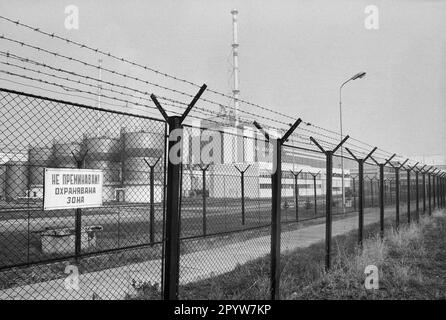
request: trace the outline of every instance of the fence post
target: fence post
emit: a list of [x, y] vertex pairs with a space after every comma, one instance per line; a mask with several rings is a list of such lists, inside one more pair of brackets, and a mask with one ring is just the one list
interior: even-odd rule
[[417, 171], [415, 171], [415, 175], [416, 193], [416, 216], [417, 224], [419, 221], [419, 172]]
[[313, 179], [313, 183], [314, 199], [314, 215], [317, 216], [317, 193], [316, 182], [316, 178], [320, 173], [320, 171], [314, 175], [313, 173], [309, 173], [312, 175]]
[[209, 167], [209, 164], [205, 165], [204, 167], [200, 165], [200, 168], [202, 172], [202, 221], [202, 230], [204, 237], [207, 233], [207, 217], [206, 219], [207, 213], [206, 193], [206, 172]]
[[435, 185], [436, 178], [436, 174], [437, 168], [434, 168], [433, 172], [432, 170], [432, 188], [433, 204], [433, 210], [435, 210], [436, 206], [436, 183]]
[[437, 196], [437, 205], [438, 209], [441, 209], [442, 205], [442, 200], [441, 183], [441, 171], [439, 171], [439, 173], [437, 175], [437, 191], [438, 189]]
[[[411, 222], [411, 213], [410, 206], [411, 208], [410, 199], [410, 194], [411, 190], [410, 181], [410, 172], [417, 166], [419, 162], [417, 162], [414, 166], [410, 167], [409, 164], [406, 169], [407, 171], [407, 197], [408, 195], [407, 202], [407, 211], [408, 224], [412, 223]], [[417, 195], [417, 205], [418, 203], [418, 193]]]
[[369, 157], [379, 166], [379, 197], [380, 217], [380, 234], [381, 240], [384, 236], [384, 171], [385, 165], [387, 165], [396, 155], [397, 154], [393, 154], [392, 156], [383, 163], [378, 163], [373, 157]]
[[[289, 137], [299, 125], [302, 121], [299, 117], [296, 121], [281, 138], [276, 139], [275, 143], [273, 143], [274, 150], [273, 157], [272, 191], [272, 205], [271, 228], [271, 267], [270, 280], [271, 300], [276, 300], [280, 298], [280, 257], [281, 235], [281, 199], [282, 159], [282, 144], [287, 141]], [[254, 121], [253, 125], [265, 135], [266, 140], [270, 140], [269, 134], [255, 121]]]
[[[81, 248], [82, 226], [82, 209], [78, 208], [75, 211], [75, 258], [76, 262], [79, 262], [79, 258], [81, 254], [82, 246]], [[73, 151], [72, 154], [76, 162], [78, 170], [79, 169], [85, 168], [85, 159], [88, 152], [88, 150], [86, 150], [84, 154], [79, 158], [76, 157], [76, 156]]]
[[441, 173], [439, 176], [439, 186], [440, 192], [439, 190], [440, 198], [440, 208], [443, 208], [444, 204], [443, 202], [444, 202], [443, 185], [443, 177]]
[[396, 205], [395, 209], [396, 217], [395, 215], [396, 222], [395, 220], [396, 230], [398, 230], [399, 229], [400, 215], [399, 216], [400, 210], [400, 177], [399, 172], [400, 174], [400, 169], [404, 167], [404, 166], [408, 161], [410, 159], [406, 159], [403, 163], [399, 163], [395, 166], [390, 160], [395, 156], [394, 154], [387, 162], [394, 168], [395, 172], [395, 205]]
[[445, 204], [445, 188], [444, 177], [444, 173], [442, 173], [441, 176], [441, 198], [442, 200], [441, 205], [442, 203], [441, 207], [444, 208]]
[[347, 140], [349, 137], [348, 135], [332, 150], [325, 150], [312, 136], [310, 139], [326, 156], [326, 223], [325, 246], [326, 251], [325, 258], [325, 269], [329, 271], [331, 264], [331, 245], [332, 223], [332, 182], [333, 164], [332, 166], [333, 155]]
[[408, 224], [410, 224], [411, 220], [410, 203], [410, 169], [405, 170], [407, 171], [407, 216]]
[[155, 219], [154, 198], [154, 171], [155, 167], [158, 163], [161, 158], [158, 158], [156, 162], [152, 166], [144, 157], [144, 160], [149, 167], [150, 171], [150, 219], [149, 217], [150, 223], [150, 236], [149, 234], [150, 239], [150, 243], [153, 244], [155, 240], [154, 238], [155, 232]]
[[443, 200], [442, 204], [442, 208], [446, 207], [445, 206], [445, 188], [444, 173], [442, 175], [442, 200]]
[[300, 221], [299, 220], [298, 211], [298, 198], [299, 194], [298, 179], [299, 174], [302, 172], [302, 168], [299, 172], [295, 173], [294, 171], [290, 170], [291, 173], [294, 177], [294, 182], [295, 208], [296, 222]]
[[357, 158], [350, 149], [346, 147], [347, 152], [357, 161], [358, 165], [359, 192], [359, 201], [358, 224], [358, 244], [362, 247], [363, 236], [364, 214], [364, 164], [367, 159], [372, 156], [372, 154], [376, 151], [377, 147], [376, 147], [363, 159]]
[[396, 230], [400, 229], [399, 228], [400, 208], [400, 181], [399, 174], [400, 168], [398, 167], [394, 167], [395, 173], [395, 218]]
[[440, 208], [443, 208], [444, 204], [443, 202], [444, 202], [443, 185], [443, 176], [441, 173], [439, 177], [440, 183], [439, 182], [440, 188], [440, 200], [441, 198], [440, 204]]
[[438, 178], [439, 182], [438, 184], [439, 186], [439, 207], [440, 209], [443, 208], [443, 179], [441, 171]]
[[362, 246], [363, 235], [364, 213], [364, 160], [359, 158], [358, 162], [359, 186], [359, 201], [358, 228], [358, 244]]
[[[208, 86], [203, 85], [187, 107], [182, 116], [168, 116], [153, 93], [150, 97], [168, 124], [169, 128], [168, 159], [167, 182], [165, 234], [165, 251], [162, 275], [163, 275], [163, 298], [166, 300], [178, 300], [180, 244], [180, 175], [181, 159], [177, 163], [176, 159], [171, 159], [170, 154], [174, 149], [177, 153], [176, 143], [182, 143], [183, 138], [182, 123], [188, 114]], [[174, 131], [179, 137], [173, 136]], [[174, 138], [180, 139], [175, 142]]]
[[384, 236], [384, 168], [385, 164], [381, 163], [380, 162], [379, 167], [380, 176], [379, 179], [380, 183], [379, 187], [380, 191], [380, 199], [379, 197], [380, 205], [380, 235], [382, 239]]
[[332, 223], [332, 213], [331, 215], [332, 207], [332, 182], [333, 164], [332, 166], [333, 151], [326, 151], [326, 210], [326, 257], [325, 262], [326, 260], [326, 269], [329, 269], [331, 264], [330, 259], [331, 261], [331, 245]]
[[428, 199], [429, 215], [433, 214], [432, 213], [432, 202], [431, 185], [431, 175], [428, 171]]
[[444, 172], [441, 177], [441, 193], [443, 201], [442, 204], [442, 208], [444, 208], [445, 200], [444, 185]]
[[422, 174], [422, 178], [423, 192], [423, 214], [427, 213], [426, 212], [426, 180], [425, 173], [423, 170]]
[[244, 179], [244, 175], [251, 165], [249, 165], [243, 170], [239, 169], [237, 166], [233, 166], [240, 172], [241, 176], [241, 196], [242, 214], [242, 225], [245, 225], [245, 196]]

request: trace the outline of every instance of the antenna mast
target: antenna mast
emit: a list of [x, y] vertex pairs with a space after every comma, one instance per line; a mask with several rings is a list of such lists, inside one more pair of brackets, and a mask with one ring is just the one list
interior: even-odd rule
[[233, 90], [234, 110], [235, 125], [238, 127], [238, 116], [239, 100], [238, 102], [239, 96], [239, 79], [238, 74], [239, 70], [238, 63], [238, 51], [239, 43], [238, 45], [237, 24], [237, 16], [238, 12], [237, 9], [233, 9], [231, 12], [233, 19], [233, 41], [232, 45], [233, 61], [234, 84]]

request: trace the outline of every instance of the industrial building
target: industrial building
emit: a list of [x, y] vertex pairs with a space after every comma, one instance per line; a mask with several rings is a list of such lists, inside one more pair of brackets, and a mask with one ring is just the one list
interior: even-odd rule
[[[154, 165], [154, 202], [162, 202], [164, 178], [164, 157], [165, 140], [164, 133], [146, 131], [128, 132], [123, 127], [118, 137], [95, 136], [91, 137], [84, 135], [82, 141], [61, 142], [54, 140], [52, 145], [41, 147], [31, 146], [24, 152], [12, 154], [2, 153], [2, 162], [0, 166], [0, 197], [8, 202], [29, 199], [40, 200], [43, 196], [43, 171], [45, 167], [66, 168], [78, 168], [77, 161], [84, 156], [84, 168], [103, 170], [104, 175], [103, 202], [116, 201], [135, 203], [146, 203], [150, 201], [150, 169], [149, 164]], [[247, 198], [271, 198], [271, 182], [272, 164], [268, 157], [267, 143], [263, 146], [260, 139], [250, 136], [235, 136], [224, 131], [227, 127], [214, 128], [221, 133], [221, 154], [217, 163], [210, 166], [206, 178], [206, 192], [210, 197], [221, 198], [238, 198], [241, 194], [241, 186], [240, 173], [236, 168], [243, 170], [249, 166], [244, 181]], [[292, 197], [294, 193], [294, 177], [291, 171], [295, 172], [302, 171], [297, 180], [300, 196], [313, 196], [315, 191], [317, 196], [325, 194], [325, 159], [322, 154], [293, 148], [283, 148], [283, 171], [282, 190], [284, 197]], [[202, 193], [202, 170], [195, 164], [200, 163], [200, 158], [193, 154], [191, 146], [194, 135], [203, 133], [203, 128], [197, 131], [185, 129], [183, 143], [182, 194], [186, 197]], [[334, 168], [333, 187], [333, 195], [341, 195], [341, 168]], [[345, 188], [350, 188], [350, 171], [344, 170]], [[259, 153], [266, 153], [267, 157], [260, 157]], [[205, 145], [200, 143], [200, 154]], [[240, 150], [243, 157], [238, 156]]]

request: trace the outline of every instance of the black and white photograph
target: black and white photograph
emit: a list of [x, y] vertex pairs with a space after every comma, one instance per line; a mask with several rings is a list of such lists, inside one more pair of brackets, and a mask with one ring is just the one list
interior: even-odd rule
[[152, 304], [170, 303], [156, 312], [167, 319], [276, 316], [286, 299], [290, 317], [303, 300], [446, 300], [446, 0], [182, 0], [56, 0], [0, 0], [0, 304], [9, 300], [145, 300]]

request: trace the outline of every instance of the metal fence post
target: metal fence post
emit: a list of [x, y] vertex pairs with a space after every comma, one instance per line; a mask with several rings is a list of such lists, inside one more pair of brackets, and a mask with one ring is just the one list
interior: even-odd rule
[[[79, 262], [79, 258], [81, 254], [82, 246], [81, 238], [82, 236], [82, 209], [78, 208], [75, 211], [75, 258], [76, 262]], [[85, 159], [88, 152], [88, 150], [86, 150], [86, 152], [79, 158], [77, 158], [73, 151], [72, 154], [77, 164], [77, 168], [80, 169], [85, 168]]]
[[[171, 159], [171, 154], [172, 150], [176, 150], [176, 143], [182, 143], [183, 138], [182, 123], [188, 114], [205, 90], [207, 86], [203, 85], [187, 107], [182, 116], [168, 116], [153, 93], [150, 97], [168, 124], [169, 128], [168, 159], [166, 203], [165, 238], [165, 253], [163, 267], [163, 298], [166, 300], [178, 300], [179, 278], [180, 242], [180, 191], [181, 159], [177, 163], [176, 159]], [[174, 138], [180, 138], [176, 142]], [[180, 151], [180, 157], [183, 155]]]
[[436, 167], [432, 172], [432, 188], [433, 204], [433, 210], [435, 210], [436, 206], [436, 187], [435, 183], [436, 179], [436, 173], [435, 175], [436, 169]]
[[425, 172], [422, 172], [422, 177], [423, 193], [423, 214], [427, 213], [426, 212], [426, 181]]
[[294, 187], [295, 199], [295, 212], [296, 222], [300, 221], [299, 220], [299, 216], [298, 212], [299, 204], [298, 200], [299, 194], [298, 180], [298, 176], [297, 175], [294, 177], [295, 183]]
[[154, 165], [150, 164], [144, 157], [144, 160], [149, 167], [150, 173], [149, 184], [150, 182], [150, 218], [149, 216], [150, 224], [150, 233], [149, 235], [150, 239], [150, 243], [153, 244], [155, 240], [155, 218], [154, 197], [154, 171], [155, 167], [158, 163], [161, 158], [158, 158]]
[[383, 238], [384, 236], [384, 169], [387, 164], [397, 155], [393, 154], [392, 156], [383, 163], [378, 163], [378, 161], [372, 157], [370, 155], [370, 157], [379, 167], [379, 197], [380, 217], [380, 237]]
[[294, 177], [294, 188], [295, 204], [295, 208], [296, 222], [300, 221], [299, 220], [298, 209], [298, 200], [299, 194], [298, 177], [301, 172], [302, 172], [302, 168], [299, 172], [295, 173], [294, 171], [290, 170], [291, 173]]
[[241, 176], [241, 196], [242, 214], [242, 225], [245, 225], [245, 190], [244, 175], [251, 165], [249, 165], [243, 170], [239, 169], [236, 165], [235, 168], [240, 172]]
[[380, 235], [382, 239], [384, 236], [384, 168], [385, 164], [380, 163], [379, 166], [380, 178], [379, 176], [380, 186], [379, 185], [380, 193], [380, 199], [379, 197], [380, 205]]
[[363, 159], [357, 158], [350, 149], [346, 147], [347, 152], [357, 161], [358, 165], [359, 192], [359, 201], [358, 224], [358, 244], [362, 247], [363, 236], [364, 214], [364, 164], [367, 159], [371, 158], [372, 154], [376, 151], [377, 147], [376, 147]]
[[441, 189], [441, 208], [444, 208], [444, 204], [445, 200], [444, 195], [445, 197], [444, 190], [444, 174], [442, 173], [440, 177], [441, 185], [440, 183]]
[[313, 173], [309, 173], [312, 175], [313, 179], [314, 203], [314, 215], [317, 216], [317, 194], [316, 181], [316, 177], [320, 174], [320, 170], [315, 176]]
[[395, 209], [396, 217], [395, 215], [396, 223], [395, 221], [397, 231], [399, 229], [400, 215], [400, 169], [404, 167], [404, 166], [409, 160], [410, 159], [406, 159], [403, 163], [399, 163], [395, 165], [390, 161], [387, 162], [394, 168], [395, 172], [395, 205], [396, 205]]
[[325, 150], [312, 136], [310, 139], [326, 156], [326, 222], [325, 245], [325, 269], [329, 271], [331, 264], [331, 246], [332, 224], [332, 185], [333, 165], [332, 161], [333, 159], [333, 155], [347, 140], [349, 137], [348, 135], [332, 150]]
[[200, 168], [202, 172], [202, 215], [203, 213], [202, 220], [202, 230], [204, 237], [207, 233], [207, 212], [206, 193], [206, 172], [209, 167], [209, 164], [205, 166], [204, 167], [200, 165]]
[[410, 202], [410, 169], [405, 170], [407, 171], [407, 219], [409, 225], [411, 221]]
[[281, 228], [280, 229], [281, 218], [281, 180], [282, 176], [281, 167], [281, 141], [277, 140], [275, 144], [275, 151], [273, 156], [275, 160], [273, 160], [275, 169], [275, 171], [272, 176], [272, 210], [271, 233], [271, 299], [276, 300], [280, 298], [279, 292], [280, 282], [280, 274], [279, 270], [280, 260]]
[[[299, 125], [302, 121], [299, 117], [296, 121], [281, 138], [276, 139], [273, 145], [274, 148], [273, 159], [272, 190], [272, 205], [271, 228], [271, 261], [270, 284], [271, 300], [276, 300], [280, 298], [280, 258], [281, 236], [281, 191], [282, 182], [281, 184], [282, 176], [282, 144], [287, 141], [289, 137]], [[261, 131], [262, 131], [265, 136], [266, 140], [270, 140], [269, 134], [263, 130], [263, 128], [254, 120], [254, 126]]]
[[441, 179], [441, 195], [442, 203], [441, 207], [444, 208], [444, 202], [445, 200], [444, 195], [445, 197], [444, 190], [444, 174], [442, 174]]
[[400, 168], [398, 167], [394, 167], [395, 173], [395, 218], [396, 230], [400, 229], [399, 228], [400, 214], [400, 185], [399, 172]]
[[362, 247], [363, 236], [364, 214], [364, 160], [362, 159], [358, 159], [358, 163], [359, 183], [359, 203], [358, 224], [358, 242]]
[[441, 181], [441, 193], [443, 201], [442, 204], [442, 208], [444, 208], [445, 200], [444, 185], [444, 174], [442, 174]]
[[433, 214], [432, 213], [432, 202], [431, 185], [431, 175], [432, 174], [428, 173], [428, 199], [429, 215]]
[[443, 173], [441, 178], [442, 184], [441, 183], [442, 188], [441, 189], [441, 193], [443, 201], [442, 204], [442, 208], [444, 208], [445, 200], [444, 185], [444, 173]]
[[443, 183], [442, 174], [440, 173], [438, 177], [438, 183], [439, 193], [438, 191], [439, 197], [439, 208], [440, 210], [443, 206]]
[[419, 221], [419, 172], [417, 171], [415, 171], [415, 175], [416, 193], [416, 219], [418, 223]]
[[439, 179], [439, 187], [440, 191], [439, 189], [440, 199], [440, 208], [443, 208], [443, 179], [442, 174], [440, 174]]
[[333, 152], [331, 151], [326, 151], [326, 236], [326, 259], [325, 257], [326, 265], [326, 269], [329, 269], [331, 264], [331, 245], [332, 223], [332, 213], [331, 215], [332, 207], [332, 178], [333, 168], [332, 164]]
[[[408, 224], [412, 223], [411, 222], [411, 208], [410, 210], [411, 205], [410, 203], [411, 197], [410, 199], [411, 187], [410, 179], [411, 177], [410, 172], [415, 169], [419, 162], [417, 162], [414, 166], [410, 167], [409, 164], [406, 169], [407, 173], [407, 214]], [[417, 195], [417, 204], [418, 202], [418, 193]]]

